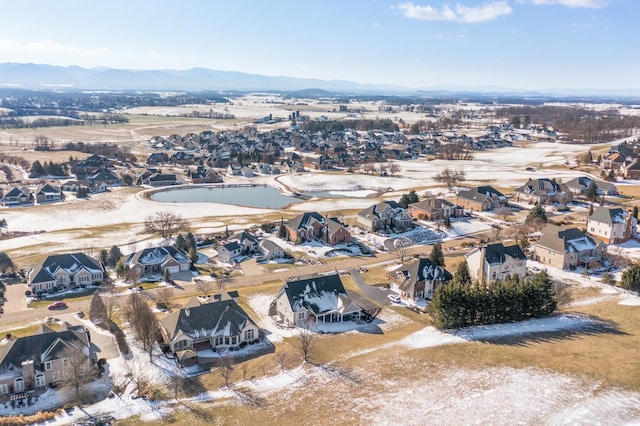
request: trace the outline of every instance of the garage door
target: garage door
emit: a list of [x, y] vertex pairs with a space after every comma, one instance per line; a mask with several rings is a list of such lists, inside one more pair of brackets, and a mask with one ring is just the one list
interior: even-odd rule
[[170, 266], [172, 267], [168, 267], [169, 274], [170, 273], [178, 273], [179, 271], [179, 266]]

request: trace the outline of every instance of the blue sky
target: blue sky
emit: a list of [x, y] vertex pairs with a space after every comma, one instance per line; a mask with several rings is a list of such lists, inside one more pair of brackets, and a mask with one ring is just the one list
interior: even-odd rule
[[3, 2], [0, 14], [0, 62], [30, 62], [57, 65], [103, 66], [132, 69], [184, 69], [200, 67], [260, 74], [388, 84], [419, 88], [446, 86], [471, 87], [495, 86], [518, 89], [640, 89], [640, 0], [514, 0], [446, 1], [326, 0], [218, 1], [210, 0], [154, 1], [138, 0], [97, 2], [84, 0], [21, 0]]

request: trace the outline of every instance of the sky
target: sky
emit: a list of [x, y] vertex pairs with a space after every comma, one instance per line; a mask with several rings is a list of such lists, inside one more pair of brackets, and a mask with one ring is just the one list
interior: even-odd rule
[[360, 0], [228, 0], [112, 0], [105, 2], [78, 0], [21, 0], [3, 2], [0, 14], [0, 62], [38, 63], [51, 65], [137, 69], [187, 69], [197, 67], [265, 75], [342, 80], [417, 88], [502, 88], [528, 90], [571, 89], [640, 90], [640, 0], [634, 0], [416, 0], [412, 1]]

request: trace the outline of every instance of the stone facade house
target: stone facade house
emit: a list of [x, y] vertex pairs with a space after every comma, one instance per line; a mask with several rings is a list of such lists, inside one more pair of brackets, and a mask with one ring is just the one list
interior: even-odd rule
[[35, 266], [28, 274], [28, 284], [34, 293], [38, 293], [55, 289], [70, 288], [98, 283], [104, 279], [105, 271], [103, 266], [99, 261], [88, 256], [83, 253], [74, 253], [70, 254], [54, 255], [48, 257], [43, 261]]
[[436, 265], [428, 258], [421, 257], [405, 265], [400, 266], [391, 271], [388, 276], [391, 290], [397, 293], [402, 297], [414, 300], [430, 299], [437, 286], [444, 284], [452, 279], [452, 275], [444, 268]]
[[396, 229], [402, 231], [413, 228], [413, 219], [409, 213], [401, 205], [394, 201], [384, 201], [373, 205], [357, 213], [357, 223], [368, 231], [373, 232], [383, 229]]
[[164, 275], [166, 270], [171, 275], [190, 270], [191, 265], [191, 261], [188, 255], [183, 251], [172, 246], [161, 246], [148, 248], [132, 253], [128, 257], [125, 262], [125, 266], [129, 269], [133, 271], [134, 276], [139, 279], [144, 278], [155, 279]]
[[425, 220], [443, 220], [444, 217], [455, 218], [464, 216], [464, 209], [461, 207], [447, 200], [440, 198], [431, 197], [418, 202], [410, 204], [408, 208], [408, 212], [414, 219]]
[[518, 201], [524, 201], [532, 204], [536, 203], [541, 204], [545, 204], [555, 202], [565, 204], [573, 199], [573, 195], [567, 187], [558, 183], [554, 180], [543, 178], [538, 179], [530, 179], [521, 187], [517, 188], [514, 192], [514, 198]]
[[344, 225], [335, 218], [326, 218], [316, 212], [306, 212], [286, 222], [285, 227], [287, 235], [287, 239], [295, 244], [299, 244], [308, 241], [319, 240], [331, 245], [348, 242], [351, 241], [351, 235]]

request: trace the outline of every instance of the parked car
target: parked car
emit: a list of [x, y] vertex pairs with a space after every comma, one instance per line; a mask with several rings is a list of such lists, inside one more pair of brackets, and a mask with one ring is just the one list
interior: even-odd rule
[[390, 294], [386, 297], [393, 303], [401, 303], [401, 299], [398, 295], [394, 294]]
[[68, 307], [66, 303], [62, 301], [58, 301], [48, 305], [48, 309], [50, 310], [65, 309]]

